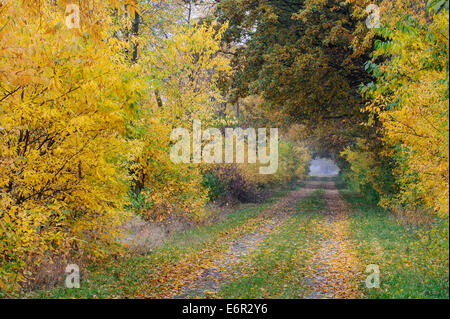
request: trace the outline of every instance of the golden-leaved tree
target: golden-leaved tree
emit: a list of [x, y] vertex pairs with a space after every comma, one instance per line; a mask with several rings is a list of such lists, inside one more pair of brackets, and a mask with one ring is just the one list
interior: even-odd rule
[[342, 153], [350, 164], [348, 177], [366, 195], [374, 192], [380, 204], [401, 215], [407, 217], [408, 222], [427, 222], [429, 229], [421, 234], [422, 248], [418, 259], [434, 261], [426, 263], [426, 272], [441, 271], [439, 267], [448, 270], [444, 276], [448, 277], [449, 235], [448, 221], [449, 205], [448, 197], [449, 185], [449, 93], [448, 89], [449, 69], [449, 31], [448, 1], [438, 1], [432, 0], [427, 3], [412, 1], [383, 2], [385, 12], [390, 12], [382, 16], [380, 28], [375, 31], [378, 38], [374, 43], [375, 47], [372, 58], [365, 66], [375, 79], [361, 89], [368, 102], [366, 110], [371, 116], [368, 123], [375, 132], [365, 138], [358, 139], [357, 143]]
[[[115, 0], [79, 2], [80, 19], [75, 18], [76, 8], [70, 7], [68, 1], [8, 1], [0, 2], [0, 241], [0, 289], [9, 290], [24, 282], [41, 263], [56, 256], [67, 257], [76, 250], [78, 256], [101, 256], [115, 232], [114, 226], [123, 218], [122, 207], [126, 186], [127, 172], [122, 165], [127, 154], [127, 142], [124, 138], [126, 113], [135, 99], [134, 92], [133, 68], [128, 67], [122, 53], [126, 48], [126, 43], [113, 34], [117, 29], [112, 19], [113, 13], [123, 10], [124, 6]], [[132, 9], [134, 4], [130, 1], [128, 8]]]
[[[432, 209], [440, 216], [448, 218], [449, 206], [448, 198], [449, 180], [448, 75], [449, 70], [448, 51], [448, 28], [449, 24], [448, 11], [435, 12], [430, 9], [428, 18], [423, 7], [418, 9], [415, 13], [386, 26], [379, 31], [387, 40], [376, 42], [373, 62], [369, 62], [366, 67], [377, 79], [376, 83], [366, 86], [364, 91], [372, 101], [367, 109], [381, 122], [385, 143], [398, 147], [398, 155], [405, 166], [397, 172], [401, 189], [399, 194], [393, 201], [389, 200], [386, 204], [405, 204], [412, 201], [419, 196], [426, 206]], [[380, 57], [386, 60], [378, 64]]]
[[[136, 38], [141, 48], [136, 61], [142, 78], [146, 81], [151, 93], [146, 96], [131, 129], [131, 134], [135, 152], [130, 166], [134, 186], [131, 194], [133, 205], [146, 219], [161, 219], [176, 214], [196, 219], [204, 215], [203, 207], [207, 199], [207, 190], [201, 185], [202, 177], [200, 165], [185, 163], [173, 163], [169, 157], [171, 146], [175, 143], [169, 138], [172, 128], [184, 127], [191, 131], [193, 120], [201, 120], [204, 126], [210, 125], [214, 107], [222, 98], [217, 83], [219, 77], [226, 77], [230, 70], [228, 59], [219, 53], [221, 38], [226, 26], [219, 28], [214, 24], [202, 25], [195, 23], [184, 24], [176, 21], [168, 22], [166, 28], [171, 36], [161, 37], [152, 33], [147, 24], [143, 22]], [[151, 18], [142, 12], [142, 22]], [[173, 9], [168, 14], [178, 14]]]

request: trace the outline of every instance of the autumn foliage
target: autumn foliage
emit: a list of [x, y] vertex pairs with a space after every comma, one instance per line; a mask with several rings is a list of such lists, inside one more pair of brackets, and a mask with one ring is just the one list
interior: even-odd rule
[[69, 250], [76, 250], [82, 255], [100, 255], [105, 251], [100, 248], [114, 232], [114, 228], [105, 226], [116, 224], [125, 216], [121, 209], [126, 188], [126, 172], [121, 164], [121, 157], [126, 156], [127, 143], [124, 138], [125, 118], [134, 97], [128, 93], [128, 78], [132, 72], [120, 54], [122, 43], [109, 33], [115, 28], [108, 13], [113, 1], [98, 1], [89, 8], [81, 8], [92, 12], [79, 31], [72, 31], [65, 27], [64, 1], [53, 2], [7, 1], [0, 5], [1, 70], [0, 139], [0, 246], [1, 252], [0, 285], [2, 289], [24, 282], [32, 269], [54, 254], [67, 254]]
[[[448, 14], [445, 10], [437, 13], [432, 9], [428, 10], [423, 7], [404, 17], [403, 12], [408, 10], [408, 2], [404, 8], [400, 6], [391, 11], [392, 15], [387, 20], [385, 25], [377, 31], [381, 39], [375, 41], [375, 49], [372, 60], [366, 63], [366, 69], [377, 79], [363, 87], [363, 93], [369, 100], [366, 109], [371, 115], [368, 121], [370, 125], [379, 125], [378, 130], [383, 143], [376, 145], [368, 141], [360, 140], [360, 146], [366, 144], [366, 154], [358, 157], [358, 153], [362, 152], [361, 148], [346, 151], [346, 156], [352, 164], [352, 174], [358, 174], [358, 167], [374, 177], [370, 183], [375, 186], [387, 178], [380, 178], [389, 164], [381, 158], [390, 159], [391, 164], [389, 170], [395, 178], [395, 193], [392, 189], [378, 187], [377, 191], [381, 195], [383, 203], [388, 206], [412, 206], [419, 204], [432, 210], [439, 216], [448, 218], [449, 143], [448, 136]], [[355, 176], [354, 180], [362, 180]], [[380, 170], [376, 170], [377, 163]]]
[[427, 5], [406, 1], [407, 2], [386, 5], [385, 10], [391, 12], [385, 18], [381, 27], [377, 30], [372, 57], [365, 65], [366, 69], [375, 79], [362, 87], [362, 94], [368, 100], [364, 110], [369, 115], [367, 123], [372, 134], [367, 137], [358, 139], [357, 143], [346, 149], [342, 154], [348, 162], [346, 177], [356, 188], [395, 213], [406, 217], [412, 223], [427, 221], [432, 230], [421, 234], [426, 256], [434, 260], [429, 269], [441, 263], [448, 266], [449, 160], [449, 97], [448, 84], [449, 74], [448, 1], [430, 1]]
[[[85, 264], [128, 253], [121, 240], [123, 224], [132, 217], [150, 223], [180, 216], [198, 224], [208, 215], [208, 202], [257, 202], [266, 191], [296, 183], [307, 175], [307, 165], [313, 155], [327, 155], [338, 161], [348, 185], [395, 214], [406, 214], [411, 221], [419, 215], [429, 228], [420, 236], [425, 244], [427, 257], [448, 265], [449, 159], [448, 96], [449, 48], [448, 29], [448, 1], [375, 1], [381, 12], [380, 27], [371, 29], [366, 26], [368, 0], [320, 0], [278, 1], [234, 0], [211, 1], [211, 10], [202, 17], [185, 17], [183, 6], [197, 1], [175, 1], [103, 0], [77, 1], [80, 20], [73, 20], [74, 9], [70, 0], [0, 0], [0, 297], [39, 285], [36, 275], [52, 265], [63, 266], [70, 261]], [[173, 128], [185, 128], [191, 133], [194, 119], [223, 132], [226, 127], [279, 127], [279, 166], [274, 174], [259, 174], [258, 165], [238, 164], [173, 163], [169, 155], [174, 142], [170, 137]]]
[[[223, 127], [227, 124], [217, 113], [216, 106], [226, 102], [221, 84], [231, 73], [228, 58], [221, 53], [221, 38], [228, 25], [204, 24], [193, 22], [183, 23], [180, 8], [175, 1], [147, 2], [109, 0], [105, 1], [81, 1], [79, 5], [80, 27], [70, 28], [67, 24], [73, 12], [65, 12], [70, 1], [3, 1], [0, 5], [0, 284], [1, 292], [10, 292], [35, 282], [36, 273], [52, 264], [66, 264], [69, 260], [83, 263], [121, 252], [123, 248], [119, 243], [121, 224], [136, 213], [147, 221], [161, 220], [171, 215], [181, 215], [199, 222], [205, 215], [204, 205], [210, 200], [209, 187], [204, 181], [207, 169], [204, 165], [176, 164], [170, 160], [169, 152], [171, 147], [170, 132], [175, 127], [191, 128], [192, 119], [200, 119], [207, 125]], [[239, 175], [245, 184], [254, 183], [256, 171], [244, 165], [226, 176], [232, 179]], [[303, 155], [302, 159], [279, 170], [293, 179], [299, 166], [305, 167], [308, 159]], [[284, 153], [292, 159], [296, 148], [291, 145]], [[276, 180], [280, 182], [286, 177], [280, 174]]]

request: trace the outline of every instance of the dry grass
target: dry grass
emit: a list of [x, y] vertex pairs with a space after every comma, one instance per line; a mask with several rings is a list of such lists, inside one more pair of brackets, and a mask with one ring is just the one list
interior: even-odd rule
[[407, 226], [419, 227], [420, 226], [431, 226], [433, 223], [433, 214], [422, 209], [408, 209], [401, 207], [393, 208], [392, 212], [395, 219], [401, 224]]

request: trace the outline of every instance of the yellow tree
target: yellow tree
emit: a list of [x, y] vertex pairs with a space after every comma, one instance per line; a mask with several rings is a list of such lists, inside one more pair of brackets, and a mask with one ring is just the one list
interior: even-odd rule
[[[116, 0], [81, 1], [78, 8], [67, 1], [7, 1], [0, 2], [0, 240], [0, 288], [17, 287], [43, 261], [57, 255], [61, 257], [77, 250], [80, 255], [100, 255], [114, 233], [114, 226], [122, 217], [121, 210], [126, 184], [126, 173], [122, 168], [122, 159], [126, 154], [126, 142], [122, 136], [125, 128], [124, 117], [135, 98], [133, 90], [136, 84], [132, 81], [133, 68], [128, 68], [122, 57], [125, 45], [118, 37], [113, 37], [115, 26], [112, 18], [114, 11], [123, 9]], [[134, 8], [131, 1], [128, 7]]]
[[[386, 41], [377, 41], [373, 61], [365, 65], [377, 79], [376, 83], [365, 88], [365, 92], [373, 101], [367, 108], [382, 122], [382, 131], [388, 144], [400, 147], [400, 153], [407, 165], [408, 171], [400, 171], [399, 178], [403, 188], [399, 198], [401, 202], [414, 200], [409, 191], [418, 192], [427, 206], [442, 216], [448, 217], [449, 205], [448, 200], [449, 176], [448, 77], [448, 40], [448, 11], [443, 11], [438, 14], [430, 13], [430, 22], [426, 22], [425, 9], [380, 30], [387, 37]], [[412, 188], [407, 182], [411, 180], [411, 174], [417, 178], [415, 184]], [[376, 63], [380, 57], [387, 58], [384, 63]]]
[[189, 25], [168, 26], [171, 32], [170, 37], [161, 39], [155, 38], [150, 43], [144, 44], [138, 62], [142, 74], [147, 81], [152, 91], [156, 92], [156, 99], [152, 98], [152, 93], [148, 96], [145, 104], [140, 110], [139, 120], [134, 123], [135, 134], [141, 137], [135, 141], [137, 151], [131, 168], [135, 182], [134, 196], [139, 204], [137, 208], [143, 212], [146, 218], [163, 218], [175, 213], [181, 213], [191, 217], [201, 217], [206, 199], [206, 191], [201, 185], [202, 176], [199, 166], [186, 163], [173, 163], [169, 157], [171, 146], [174, 142], [170, 140], [171, 129], [178, 127], [192, 128], [192, 121], [199, 118], [206, 126], [210, 121], [214, 105], [222, 100], [216, 83], [219, 76], [226, 76], [229, 70], [228, 60], [219, 53], [221, 37], [226, 27], [217, 29], [215, 25]]

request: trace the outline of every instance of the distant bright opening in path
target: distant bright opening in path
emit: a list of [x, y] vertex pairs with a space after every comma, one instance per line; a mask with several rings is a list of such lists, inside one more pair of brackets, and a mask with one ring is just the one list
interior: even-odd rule
[[339, 171], [339, 169], [336, 165], [331, 159], [323, 158], [316, 158], [310, 161], [310, 171], [309, 176], [329, 177], [338, 175]]

